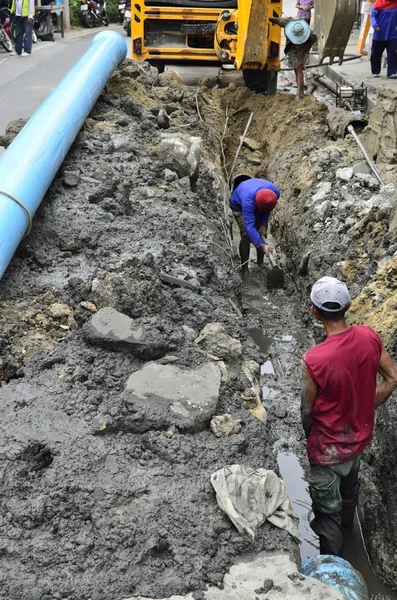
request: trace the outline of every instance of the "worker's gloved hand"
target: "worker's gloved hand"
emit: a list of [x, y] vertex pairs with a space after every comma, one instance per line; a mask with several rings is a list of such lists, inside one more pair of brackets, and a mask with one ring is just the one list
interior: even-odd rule
[[262, 248], [263, 248], [265, 253], [268, 254], [272, 252], [273, 252], [273, 247], [271, 245], [267, 244], [263, 245]]

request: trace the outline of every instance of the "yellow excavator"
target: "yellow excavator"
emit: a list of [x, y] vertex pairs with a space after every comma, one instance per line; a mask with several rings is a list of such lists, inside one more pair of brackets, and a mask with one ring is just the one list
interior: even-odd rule
[[[269, 95], [276, 93], [277, 85], [277, 73], [280, 69], [281, 28], [269, 22], [269, 17], [282, 17], [282, 0], [131, 0], [132, 58], [139, 61], [148, 61], [162, 71], [166, 62], [193, 61], [216, 61], [242, 69], [246, 86]], [[319, 55], [321, 63], [326, 56], [332, 62], [337, 55], [341, 64], [356, 14], [356, 0], [315, 0], [319, 39]]]

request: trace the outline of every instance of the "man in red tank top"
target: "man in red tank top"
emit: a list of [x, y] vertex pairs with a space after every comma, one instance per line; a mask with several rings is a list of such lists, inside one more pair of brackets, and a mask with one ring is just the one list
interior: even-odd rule
[[[342, 555], [344, 538], [343, 529], [352, 525], [358, 498], [358, 476], [361, 453], [372, 440], [374, 424], [375, 409], [388, 399], [397, 385], [397, 369], [377, 333], [367, 326], [348, 326], [344, 315], [351, 305], [349, 291], [344, 283], [332, 277], [322, 277], [313, 287], [311, 293], [311, 312], [324, 326], [327, 336], [326, 340], [310, 349], [302, 359], [303, 376], [301, 413], [303, 426], [307, 437], [307, 449], [310, 466], [309, 484], [314, 516], [311, 526], [320, 539], [320, 554]], [[377, 386], [377, 373], [382, 377]]]

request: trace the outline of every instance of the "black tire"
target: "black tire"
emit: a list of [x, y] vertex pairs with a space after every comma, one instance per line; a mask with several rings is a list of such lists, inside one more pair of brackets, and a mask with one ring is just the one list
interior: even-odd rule
[[83, 24], [88, 28], [93, 28], [96, 23], [96, 20], [94, 16], [90, 10], [89, 10], [85, 12], [83, 18]]
[[107, 16], [106, 12], [103, 12], [101, 18], [101, 23], [105, 26], [109, 26], [110, 21], [109, 20], [108, 16]]
[[0, 30], [0, 43], [3, 48], [8, 52], [11, 53], [13, 49], [12, 41], [2, 27]]
[[158, 59], [151, 59], [147, 62], [152, 66], [158, 69], [159, 74], [164, 72], [165, 68], [165, 61]]

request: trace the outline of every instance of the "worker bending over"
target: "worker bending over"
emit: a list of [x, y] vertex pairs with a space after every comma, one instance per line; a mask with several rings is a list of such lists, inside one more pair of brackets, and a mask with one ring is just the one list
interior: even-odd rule
[[[311, 312], [324, 326], [327, 336], [326, 340], [310, 349], [304, 356], [302, 362], [303, 377], [301, 410], [302, 422], [307, 438], [307, 449], [310, 466], [309, 485], [314, 517], [310, 526], [319, 537], [321, 554], [342, 555], [344, 543], [344, 529], [352, 526], [358, 498], [358, 476], [361, 454], [373, 437], [375, 410], [388, 399], [397, 385], [397, 369], [377, 333], [367, 326], [348, 326], [344, 315], [351, 305], [349, 291], [344, 283], [332, 277], [322, 277], [313, 287], [311, 293]], [[377, 373], [381, 377], [377, 385]]]
[[304, 96], [304, 69], [309, 60], [309, 56], [310, 50], [318, 38], [311, 29], [307, 22], [303, 19], [283, 18], [275, 18], [271, 17], [269, 21], [285, 29], [286, 45], [284, 51], [288, 58], [288, 66], [294, 69], [297, 85], [296, 101], [300, 101]]
[[232, 195], [230, 201], [230, 206], [240, 230], [241, 238], [239, 248], [243, 276], [248, 273], [248, 265], [250, 250], [250, 242], [257, 248], [257, 259], [258, 265], [263, 265], [264, 253], [270, 251], [271, 249], [266, 240], [270, 212], [274, 209], [280, 195], [280, 189], [269, 181], [255, 178], [250, 178], [237, 186]]

